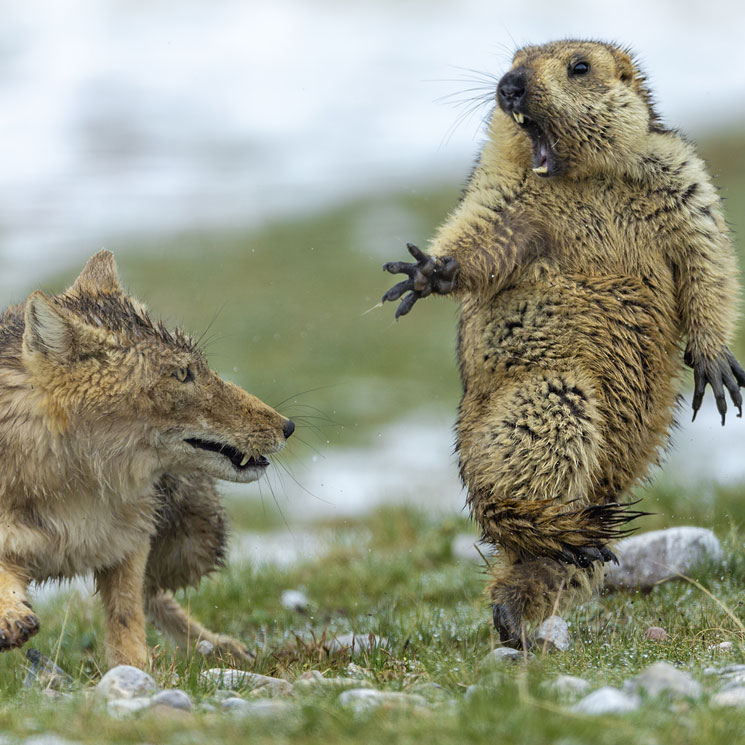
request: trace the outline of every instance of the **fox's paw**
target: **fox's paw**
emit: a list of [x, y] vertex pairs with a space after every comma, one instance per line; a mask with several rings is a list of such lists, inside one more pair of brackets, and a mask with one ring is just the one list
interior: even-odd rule
[[[500, 641], [503, 645], [518, 649], [523, 649], [523, 635], [522, 620], [519, 613], [512, 608], [508, 603], [495, 603], [492, 605], [493, 621], [495, 629], [499, 635]], [[526, 639], [527, 646], [530, 647], [530, 642]]]
[[383, 270], [394, 274], [399, 273], [405, 274], [410, 278], [396, 284], [383, 295], [382, 302], [399, 300], [405, 294], [396, 311], [395, 317], [397, 318], [408, 313], [417, 301], [433, 293], [440, 294], [448, 294], [454, 289], [459, 267], [458, 262], [453, 258], [444, 259], [433, 257], [420, 250], [417, 246], [409, 243], [407, 248], [416, 261], [412, 263], [397, 261], [384, 263]]
[[34, 613], [31, 605], [25, 600], [0, 601], [0, 651], [21, 647], [28, 639], [39, 631], [40, 625], [39, 620]]
[[255, 656], [244, 643], [230, 636], [221, 634], [217, 634], [211, 641], [214, 648], [210, 652], [211, 655], [215, 655], [226, 659], [232, 658], [238, 661], [251, 661], [255, 659]]

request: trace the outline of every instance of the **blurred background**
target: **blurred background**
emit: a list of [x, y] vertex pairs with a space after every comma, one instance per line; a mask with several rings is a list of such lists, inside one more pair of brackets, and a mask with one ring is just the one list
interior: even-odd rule
[[[400, 323], [393, 323], [394, 307], [373, 308], [392, 280], [381, 272], [382, 261], [404, 257], [407, 240], [423, 245], [456, 201], [479, 146], [489, 107], [473, 104], [506, 69], [516, 46], [564, 37], [611, 39], [632, 47], [649, 75], [664, 121], [697, 141], [723, 194], [743, 267], [745, 227], [745, 5], [728, 0], [603, 3], [582, 1], [366, 0], [179, 1], [39, 0], [32, 4], [0, 2], [0, 294], [3, 304], [24, 299], [32, 289], [60, 290], [75, 277], [87, 257], [103, 247], [115, 250], [123, 282], [159, 316], [207, 338], [207, 353], [216, 369], [298, 421], [298, 433], [266, 482], [226, 490], [238, 531], [277, 527], [276, 535], [235, 541], [247, 551], [260, 544], [265, 555], [313, 551], [313, 538], [290, 526], [300, 522], [357, 515], [381, 503], [413, 503], [427, 510], [461, 511], [463, 502], [455, 465], [452, 429], [459, 393], [454, 351], [456, 310], [448, 300], [429, 300]], [[691, 427], [688, 395], [666, 468], [646, 489], [660, 525], [709, 520], [721, 490], [740, 497], [745, 476], [745, 421], [731, 416], [722, 430], [708, 393], [707, 407]], [[742, 329], [736, 347], [741, 360], [745, 359]]]

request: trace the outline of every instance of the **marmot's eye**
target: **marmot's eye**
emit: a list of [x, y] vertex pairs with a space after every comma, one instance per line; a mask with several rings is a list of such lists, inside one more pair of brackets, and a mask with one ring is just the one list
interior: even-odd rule
[[589, 63], [585, 61], [578, 61], [570, 64], [568, 72], [570, 76], [575, 76], [584, 75], [588, 73], [590, 69]]
[[182, 367], [184, 368], [179, 368], [172, 373], [173, 377], [177, 378], [180, 382], [185, 383], [190, 382], [194, 380], [194, 376], [193, 372], [190, 367]]

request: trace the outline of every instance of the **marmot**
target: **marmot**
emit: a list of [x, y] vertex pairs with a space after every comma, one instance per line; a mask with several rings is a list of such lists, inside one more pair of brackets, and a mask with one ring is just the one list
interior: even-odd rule
[[384, 302], [402, 298], [395, 317], [406, 314], [417, 300], [433, 293], [454, 295], [461, 305], [458, 351], [463, 390], [457, 425], [457, 450], [471, 512], [482, 528], [484, 539], [500, 547], [488, 588], [495, 626], [502, 641], [519, 647], [525, 638], [525, 622], [536, 622], [587, 597], [603, 576], [602, 563], [615, 559], [612, 543], [627, 532], [623, 525], [640, 514], [624, 496], [657, 459], [672, 422], [681, 357], [695, 371], [694, 416], [710, 383], [724, 424], [727, 390], [741, 417], [745, 371], [728, 348], [735, 327], [737, 297], [736, 262], [717, 194], [694, 147], [659, 121], [644, 77], [629, 51], [609, 43], [562, 41], [517, 50], [510, 70], [499, 81], [487, 139], [458, 206], [440, 228], [427, 254], [408, 244], [416, 263], [390, 262], [383, 269], [410, 277], [385, 293]]

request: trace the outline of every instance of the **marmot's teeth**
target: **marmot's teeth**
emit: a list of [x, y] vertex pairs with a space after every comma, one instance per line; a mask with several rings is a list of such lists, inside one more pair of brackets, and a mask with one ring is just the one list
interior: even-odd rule
[[518, 124], [523, 124], [525, 118], [523, 114], [515, 111], [513, 111], [513, 116], [515, 120]]
[[245, 467], [248, 462], [249, 462], [250, 458], [248, 455], [245, 455], [240, 464], [240, 467]]
[[539, 174], [544, 174], [548, 173], [548, 169], [546, 165], [542, 165], [540, 166], [532, 169], [534, 173]]

